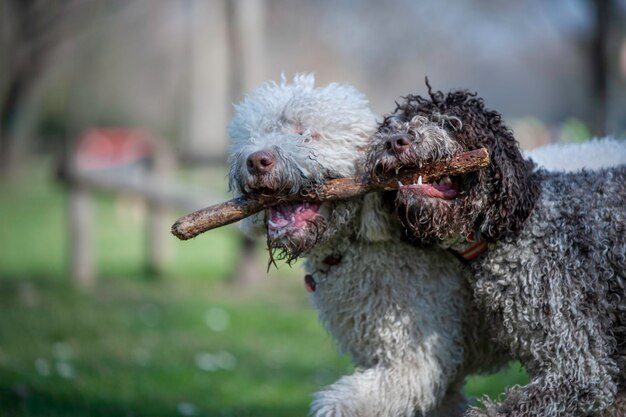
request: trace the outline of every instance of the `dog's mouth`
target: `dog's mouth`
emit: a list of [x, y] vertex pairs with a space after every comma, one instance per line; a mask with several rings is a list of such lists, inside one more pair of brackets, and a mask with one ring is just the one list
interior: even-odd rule
[[459, 190], [458, 181], [454, 178], [446, 176], [438, 180], [428, 183], [424, 182], [421, 176], [415, 184], [407, 184], [409, 185], [400, 184], [400, 191], [407, 192], [424, 197], [445, 200], [453, 200], [459, 195]]
[[303, 229], [317, 217], [321, 207], [321, 203], [305, 202], [297, 202], [295, 203], [284, 203], [271, 207], [269, 210], [267, 223], [268, 233], [272, 235], [279, 235], [291, 230], [298, 229]]
[[[421, 177], [413, 184], [399, 184], [399, 191], [411, 194], [415, 196], [443, 200], [454, 200], [460, 193], [460, 188], [459, 184], [463, 183], [463, 179], [459, 176], [452, 177], [446, 176], [427, 183]], [[424, 163], [431, 162], [437, 162], [438, 160], [429, 161], [425, 160], [421, 161], [417, 160], [415, 154], [410, 152], [404, 152], [396, 155], [386, 151], [378, 160], [375, 164], [371, 175], [376, 178], [390, 175], [394, 172], [397, 174], [408, 170], [416, 166], [420, 166]]]
[[328, 203], [296, 202], [294, 203], [282, 203], [267, 210], [266, 224], [267, 228], [267, 241], [270, 254], [269, 265], [275, 264], [275, 259], [281, 259], [290, 264], [303, 254], [312, 249], [323, 236], [328, 226], [328, 219], [331, 210]]

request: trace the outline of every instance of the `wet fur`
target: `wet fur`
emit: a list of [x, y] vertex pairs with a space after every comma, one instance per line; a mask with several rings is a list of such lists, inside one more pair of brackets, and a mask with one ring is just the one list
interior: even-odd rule
[[[491, 152], [492, 163], [483, 172], [462, 178], [459, 202], [435, 201], [405, 191], [393, 196], [399, 220], [403, 223], [408, 237], [423, 244], [435, 242], [444, 247], [454, 246], [472, 233], [492, 243], [489, 250], [466, 266], [475, 302], [490, 323], [493, 339], [523, 363], [532, 378], [527, 386], [511, 388], [500, 402], [485, 401], [485, 409], [471, 409], [471, 416], [545, 417], [603, 415], [623, 415], [625, 391], [626, 351], [626, 167], [568, 173], [537, 170], [532, 162], [524, 159], [511, 132], [503, 123], [499, 113], [485, 109], [483, 100], [463, 90], [446, 94], [429, 90], [429, 97], [408, 96], [382, 124], [370, 158], [371, 170], [394, 168], [398, 165], [452, 157], [451, 149], [469, 150], [484, 146]], [[424, 134], [417, 136], [412, 149], [402, 159], [383, 150], [386, 138], [396, 133], [398, 125], [409, 131], [429, 131], [436, 137], [436, 144], [423, 143]]]
[[[371, 194], [360, 199], [326, 204], [323, 215], [298, 232], [269, 239], [269, 246], [289, 261], [303, 255], [306, 259], [305, 270], [316, 282], [316, 289], [311, 298], [321, 321], [342, 351], [350, 355], [357, 370], [314, 395], [311, 411], [313, 417], [410, 417], [414, 415], [445, 417], [461, 415], [467, 406], [462, 390], [465, 376], [470, 373], [494, 370], [507, 361], [507, 357], [487, 336], [487, 322], [471, 306], [469, 289], [460, 264], [452, 255], [437, 248], [422, 251], [401, 240], [399, 224], [385, 208], [379, 195]], [[303, 184], [328, 178], [362, 175], [366, 154], [377, 128], [376, 120], [363, 96], [351, 87], [332, 84], [326, 87], [314, 88], [312, 76], [296, 76], [293, 83], [269, 83], [254, 92], [238, 106], [231, 125], [230, 179], [233, 190], [240, 194], [257, 187], [270, 187], [286, 192], [297, 192]], [[277, 168], [269, 177], [256, 178], [247, 172], [244, 162], [251, 152], [273, 149], [282, 156]], [[266, 236], [266, 212], [245, 220], [242, 229], [251, 236]], [[341, 258], [338, 264], [328, 264], [329, 257]]]
[[[450, 159], [462, 150], [466, 151], [484, 147], [489, 150], [492, 163], [484, 170], [469, 174], [460, 179], [461, 198], [454, 202], [432, 199], [414, 198], [414, 193], [401, 191], [397, 194], [396, 207], [399, 218], [411, 231], [412, 237], [423, 243], [449, 239], [460, 233], [466, 236], [471, 232], [479, 231], [482, 237], [489, 241], [496, 241], [505, 236], [514, 234], [521, 229], [539, 194], [537, 183], [531, 179], [532, 163], [524, 159], [510, 130], [503, 123], [499, 113], [485, 109], [483, 99], [465, 91], [457, 91], [446, 95], [430, 90], [430, 99], [410, 94], [397, 107], [394, 113], [386, 117], [379, 129], [377, 141], [370, 154], [369, 159], [372, 171], [383, 170], [387, 171], [403, 165], [417, 165], [438, 160]], [[405, 154], [398, 156], [389, 154], [385, 147], [385, 138], [399, 132], [408, 132], [415, 137], [414, 146]]]

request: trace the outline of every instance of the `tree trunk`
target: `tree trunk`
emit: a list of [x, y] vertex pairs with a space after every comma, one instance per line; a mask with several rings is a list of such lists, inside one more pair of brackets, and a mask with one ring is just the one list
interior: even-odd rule
[[606, 135], [606, 125], [608, 90], [607, 91], [608, 81], [607, 77], [608, 61], [606, 47], [610, 22], [610, 16], [611, 0], [593, 0], [594, 18], [595, 23], [592, 43], [590, 52], [592, 81], [592, 98], [595, 110], [594, 121], [594, 134], [599, 137]]
[[17, 74], [10, 83], [6, 96], [0, 106], [0, 178], [4, 178], [8, 177], [14, 165], [11, 157], [13, 148], [13, 136], [16, 118], [19, 113], [19, 108], [25, 93], [27, 83], [22, 75]]

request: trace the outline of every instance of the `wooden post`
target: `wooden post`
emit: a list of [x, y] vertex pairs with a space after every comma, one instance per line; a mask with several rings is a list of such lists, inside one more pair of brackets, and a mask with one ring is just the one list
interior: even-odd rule
[[164, 206], [154, 203], [149, 203], [147, 207], [146, 243], [147, 249], [146, 271], [149, 276], [154, 277], [158, 277], [162, 275], [167, 258], [167, 244], [166, 240], [168, 223], [167, 218], [167, 210]]
[[86, 188], [70, 180], [68, 198], [68, 209], [69, 237], [71, 272], [71, 276], [74, 283], [77, 287], [88, 288], [94, 287], [95, 279], [95, 272], [92, 245], [92, 219], [90, 195]]
[[243, 237], [241, 243], [241, 259], [238, 265], [234, 282], [233, 283], [237, 286], [245, 287], [257, 285], [261, 282], [264, 276], [266, 275], [262, 265], [257, 260], [255, 252], [256, 245], [255, 241], [247, 237]]
[[[168, 256], [167, 243], [169, 239], [168, 228], [168, 211], [165, 205], [156, 201], [148, 201], [147, 207], [146, 232], [146, 271], [149, 276], [159, 277], [163, 273]], [[164, 182], [169, 179], [174, 169], [175, 162], [171, 151], [167, 145], [161, 138], [157, 138], [156, 148], [153, 157], [153, 162], [149, 168], [149, 177], [158, 179], [162, 186]]]

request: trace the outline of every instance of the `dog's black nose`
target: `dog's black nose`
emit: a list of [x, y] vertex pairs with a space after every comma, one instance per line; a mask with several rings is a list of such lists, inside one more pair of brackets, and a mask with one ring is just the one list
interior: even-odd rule
[[413, 141], [413, 137], [407, 134], [396, 134], [387, 139], [386, 145], [386, 149], [393, 152], [393, 153], [398, 154], [402, 153], [409, 149]]
[[253, 153], [248, 157], [246, 162], [248, 171], [250, 174], [257, 175], [269, 173], [274, 169], [276, 158], [272, 152], [263, 150], [264, 151], [258, 151]]

